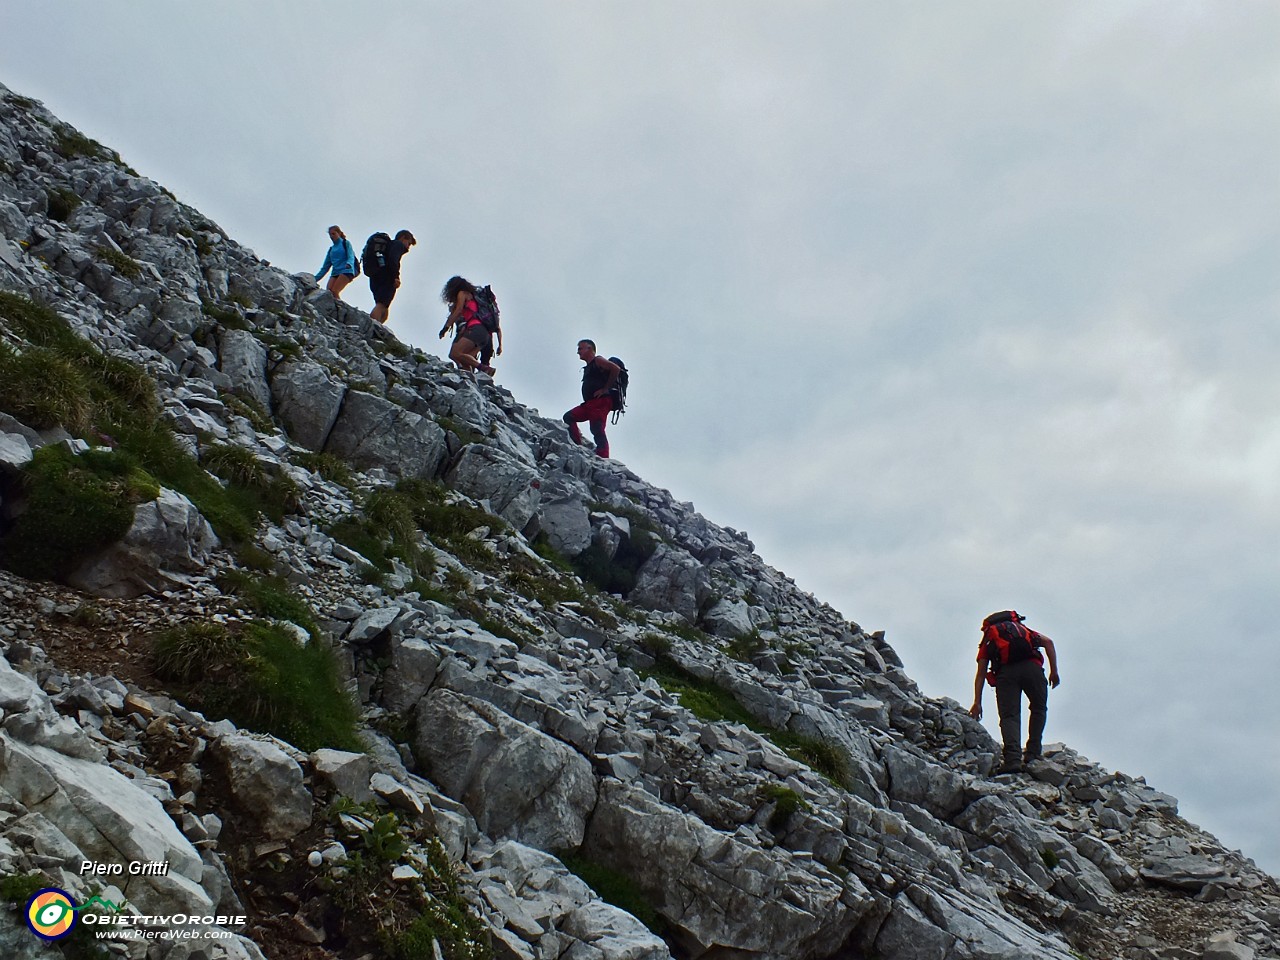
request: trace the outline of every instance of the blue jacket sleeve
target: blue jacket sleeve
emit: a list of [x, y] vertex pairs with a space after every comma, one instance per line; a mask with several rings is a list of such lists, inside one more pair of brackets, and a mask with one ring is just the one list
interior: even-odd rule
[[331, 247], [326, 253], [321, 269], [315, 275], [315, 279], [318, 281], [323, 278], [325, 274], [329, 271], [331, 267], [335, 266], [334, 259], [334, 251], [335, 247]]

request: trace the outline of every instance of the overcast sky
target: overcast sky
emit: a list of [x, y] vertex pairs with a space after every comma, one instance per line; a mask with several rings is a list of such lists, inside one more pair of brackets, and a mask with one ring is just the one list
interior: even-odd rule
[[[335, 222], [359, 245], [374, 230], [416, 232], [390, 322], [400, 338], [442, 355], [440, 287], [455, 272], [496, 288], [508, 345], [497, 375], [523, 401], [554, 417], [577, 401], [576, 339], [590, 336], [632, 369], [631, 410], [611, 434], [614, 456], [717, 522], [748, 531], [764, 559], [868, 629], [883, 629], [926, 694], [970, 702], [978, 621], [992, 610], [1015, 606], [1058, 643], [1063, 684], [1052, 696], [1047, 736], [1179, 797], [1183, 814], [1280, 874], [1280, 698], [1267, 690], [1280, 675], [1280, 240], [1280, 4], [1181, 1], [906, 4], [833, 2], [517, 2], [384, 4], [365, 17], [359, 3], [86, 1], [25, 3], [0, 28], [0, 80], [112, 148], [277, 266], [315, 272]], [[347, 299], [372, 306], [363, 278]]]

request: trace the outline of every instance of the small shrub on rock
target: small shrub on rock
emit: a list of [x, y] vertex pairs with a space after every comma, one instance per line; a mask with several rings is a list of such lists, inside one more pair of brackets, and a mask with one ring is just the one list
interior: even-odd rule
[[126, 456], [109, 451], [90, 451], [76, 458], [64, 446], [48, 446], [38, 450], [22, 475], [26, 496], [26, 507], [0, 541], [0, 559], [9, 570], [31, 579], [62, 580], [90, 557], [123, 537], [132, 526], [136, 505], [159, 496], [159, 487]]
[[744, 636], [733, 639], [725, 647], [726, 652], [733, 658], [742, 662], [750, 662], [766, 649], [766, 643], [758, 630]]
[[[491, 960], [494, 954], [489, 932], [461, 890], [455, 868], [439, 839], [431, 835], [431, 828], [419, 823], [403, 822], [393, 813], [382, 813], [374, 806], [340, 801], [330, 806], [329, 818], [349, 835], [349, 857], [317, 879], [316, 887], [329, 897], [331, 927], [353, 953], [402, 960], [442, 957], [446, 960]], [[411, 862], [416, 876], [406, 881], [392, 879], [395, 866]]]
[[62, 222], [67, 222], [83, 201], [78, 195], [69, 189], [61, 188], [53, 188], [47, 191], [47, 209], [49, 218]]
[[780, 784], [766, 784], [762, 791], [766, 801], [774, 804], [774, 809], [768, 820], [768, 828], [775, 833], [786, 828], [797, 812], [810, 809], [809, 805], [797, 791]]
[[42, 874], [38, 872], [27, 874], [13, 874], [0, 879], [0, 900], [13, 904], [25, 904], [38, 892], [43, 888], [50, 886], [50, 881]]

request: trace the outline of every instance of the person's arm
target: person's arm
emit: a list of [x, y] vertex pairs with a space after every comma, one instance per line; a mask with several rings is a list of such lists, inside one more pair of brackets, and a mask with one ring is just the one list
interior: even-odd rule
[[500, 326], [496, 331], [496, 338], [497, 336], [495, 355], [501, 356], [503, 351], [503, 338]]
[[469, 297], [466, 291], [459, 291], [455, 298], [455, 300], [446, 323], [439, 333], [439, 337], [444, 338], [451, 329], [455, 327], [456, 323], [462, 312]]
[[983, 714], [981, 700], [986, 679], [987, 665], [985, 659], [980, 658], [978, 662], [974, 685], [974, 701], [968, 712], [975, 720], [980, 720]]
[[615, 383], [620, 373], [620, 369], [617, 365], [602, 357], [598, 356], [592, 361], [608, 370], [608, 378], [604, 386], [595, 392], [594, 397], [599, 398], [607, 395]]
[[333, 252], [332, 247], [326, 252], [325, 259], [319, 272], [314, 275], [317, 282], [325, 276], [325, 274], [331, 269]]
[[1050, 670], [1048, 677], [1051, 687], [1056, 688], [1060, 683], [1060, 679], [1057, 662], [1056, 649], [1052, 640], [1042, 635], [1040, 637], [1041, 645], [1045, 651], [1049, 662]]

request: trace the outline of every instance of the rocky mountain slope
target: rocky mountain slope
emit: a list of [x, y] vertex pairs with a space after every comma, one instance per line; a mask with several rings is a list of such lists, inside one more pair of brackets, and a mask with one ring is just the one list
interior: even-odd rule
[[[1058, 744], [1027, 775], [994, 777], [997, 745], [957, 702], [923, 697], [882, 635], [860, 628], [764, 563], [745, 534], [716, 525], [613, 460], [601, 461], [490, 379], [468, 380], [299, 276], [270, 267], [205, 218], [28, 99], [0, 87], [0, 819], [0, 892], [16, 909], [0, 915], [0, 955], [174, 957], [807, 958], [936, 960], [1280, 957], [1280, 893], [1276, 880], [1178, 815], [1175, 799]], [[83, 906], [71, 936], [46, 944], [25, 927], [27, 898], [55, 886]]]

